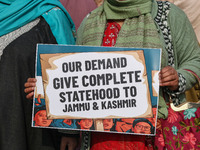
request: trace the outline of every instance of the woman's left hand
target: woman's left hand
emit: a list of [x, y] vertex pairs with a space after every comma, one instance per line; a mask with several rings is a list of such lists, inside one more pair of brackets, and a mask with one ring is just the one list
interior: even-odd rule
[[160, 86], [166, 86], [172, 91], [174, 91], [178, 89], [179, 77], [177, 72], [174, 68], [170, 66], [167, 66], [165, 67], [160, 71], [159, 76]]

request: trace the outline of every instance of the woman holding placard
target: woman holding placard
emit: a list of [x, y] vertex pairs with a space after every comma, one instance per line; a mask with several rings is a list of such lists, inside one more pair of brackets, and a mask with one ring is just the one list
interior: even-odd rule
[[[158, 111], [158, 118], [163, 119], [168, 119], [168, 106], [169, 100], [173, 101], [174, 105], [179, 105], [186, 100], [184, 93], [186, 89], [190, 89], [197, 81], [194, 75], [200, 76], [200, 51], [195, 34], [189, 21], [184, 13], [174, 5], [168, 2], [157, 2], [154, 0], [105, 0], [103, 4], [84, 19], [78, 30], [77, 44], [80, 45], [103, 46], [128, 47], [162, 48], [162, 61], [161, 65], [162, 69], [159, 74], [160, 86], [160, 93]], [[91, 143], [88, 141], [83, 141], [83, 145], [88, 145], [87, 148], [92, 150], [109, 149], [145, 149], [152, 148], [152, 140], [144, 136], [136, 136], [116, 134], [96, 133], [92, 133], [83, 135], [91, 137]], [[191, 145], [189, 144], [185, 147], [198, 147], [198, 145]], [[171, 144], [175, 147], [175, 141]], [[170, 149], [167, 144], [165, 148]], [[145, 142], [145, 138], [147, 138], [147, 142]]]

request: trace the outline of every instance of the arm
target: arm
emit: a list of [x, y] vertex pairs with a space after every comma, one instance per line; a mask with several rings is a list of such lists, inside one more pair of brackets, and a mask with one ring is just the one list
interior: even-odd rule
[[196, 82], [196, 78], [194, 77], [192, 73], [191, 73], [186, 70], [190, 70], [199, 76], [200, 76], [200, 50], [195, 33], [187, 17], [184, 12], [177, 7], [175, 5], [171, 4], [171, 8], [169, 16], [169, 21], [172, 34], [172, 39], [174, 47], [175, 63], [175, 68], [177, 72], [181, 74], [185, 78], [186, 82], [186, 90], [191, 88]]

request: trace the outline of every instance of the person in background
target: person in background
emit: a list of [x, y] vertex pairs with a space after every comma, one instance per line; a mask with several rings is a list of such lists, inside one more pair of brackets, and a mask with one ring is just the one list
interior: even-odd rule
[[[197, 81], [194, 74], [200, 78], [200, 50], [195, 33], [187, 17], [184, 12], [174, 5], [168, 2], [157, 2], [154, 0], [104, 0], [104, 3], [83, 20], [78, 30], [77, 37], [77, 45], [100, 46], [127, 47], [159, 48], [162, 48], [162, 55], [161, 70], [159, 76], [160, 84], [160, 88], [158, 112], [158, 116], [159, 120], [173, 120], [173, 118], [169, 118], [168, 115], [172, 114], [168, 104], [171, 101], [177, 106], [185, 102], [186, 100], [184, 92], [192, 87]], [[119, 149], [153, 149], [154, 144], [153, 141], [153, 137], [149, 140], [148, 136], [140, 136], [91, 132], [92, 133], [83, 134], [83, 139], [90, 139], [88, 140], [82, 140], [82, 144], [84, 150]], [[190, 145], [188, 135], [194, 136], [189, 133], [188, 132], [184, 138], [186, 148], [198, 148], [198, 144]], [[171, 145], [165, 145], [164, 149], [170, 149], [176, 145], [177, 141], [175, 139]], [[200, 114], [200, 109], [197, 110], [189, 110], [186, 114], [190, 112], [197, 114]], [[167, 130], [177, 133], [176, 127]], [[193, 139], [198, 143], [200, 138]], [[157, 139], [163, 133], [156, 135]], [[195, 136], [199, 136], [197, 131]], [[167, 144], [169, 139], [165, 139]], [[177, 142], [181, 143], [181, 139]], [[111, 34], [114, 35], [111, 39]], [[194, 119], [196, 118], [199, 116], [195, 116]], [[194, 130], [196, 127], [194, 124]]]
[[52, 130], [39, 128], [32, 128], [31, 126], [33, 101], [27, 100], [24, 91], [24, 84], [29, 77], [35, 77], [35, 56], [37, 43], [54, 44], [68, 44], [75, 45], [75, 27], [73, 21], [64, 7], [58, 0], [38, 0], [34, 1], [30, 0], [0, 0], [0, 74], [0, 96], [1, 98], [0, 103], [1, 107], [0, 112], [0, 122], [5, 122], [0, 124], [0, 150], [56, 150], [60, 149], [60, 145], [61, 135], [56, 130]]

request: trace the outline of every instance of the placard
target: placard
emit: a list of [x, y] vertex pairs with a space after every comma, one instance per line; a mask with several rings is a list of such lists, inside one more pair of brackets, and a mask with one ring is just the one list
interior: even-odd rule
[[[156, 112], [158, 103], [159, 88], [158, 75], [160, 68], [160, 59], [161, 49], [128, 48], [98, 47], [55, 45], [47, 45], [39, 44], [37, 48], [36, 69], [37, 86], [35, 92], [33, 116], [33, 126], [37, 127], [60, 128], [64, 128], [74, 130], [85, 130], [109, 132], [118, 132], [132, 134], [144, 134], [155, 135]], [[38, 112], [43, 112], [42, 114], [47, 118], [43, 123], [47, 124], [38, 123], [41, 119], [35, 119], [39, 117]]]

